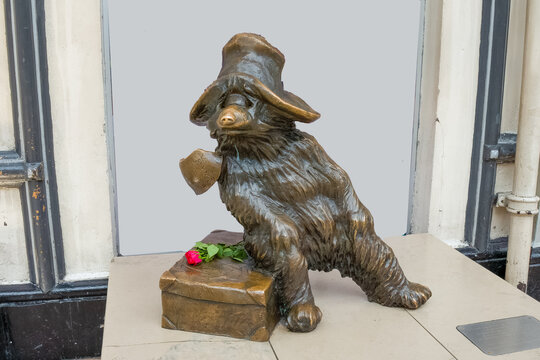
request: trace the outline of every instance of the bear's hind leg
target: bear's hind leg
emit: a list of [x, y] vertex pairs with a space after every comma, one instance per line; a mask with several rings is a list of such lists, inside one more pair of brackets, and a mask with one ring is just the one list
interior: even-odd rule
[[385, 306], [402, 307], [410, 309], [416, 309], [426, 302], [431, 296], [431, 291], [426, 286], [408, 281], [395, 256], [391, 248], [386, 244], [375, 234], [373, 230], [368, 230], [354, 241], [354, 258], [351, 262], [351, 266], [347, 269], [343, 269], [342, 273], [351, 277], [364, 291], [367, 295], [369, 301], [376, 302]]

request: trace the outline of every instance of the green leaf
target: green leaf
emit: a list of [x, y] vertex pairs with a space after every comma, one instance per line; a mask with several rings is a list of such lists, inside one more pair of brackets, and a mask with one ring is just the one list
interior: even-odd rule
[[234, 249], [233, 256], [234, 257], [243, 259], [247, 258], [247, 254], [244, 248], [242, 247], [237, 247]]
[[236, 261], [242, 262], [249, 257], [244, 247], [244, 243], [239, 243], [235, 245], [227, 245], [222, 243], [214, 244], [209, 244], [198, 241], [192, 250], [196, 250], [199, 252], [200, 256], [203, 261], [208, 262], [212, 261], [216, 256], [219, 258], [229, 257]]
[[198, 249], [199, 255], [200, 253], [201, 258], [203, 258], [207, 256], [207, 250], [205, 249]]
[[207, 246], [208, 256], [209, 260], [210, 260], [219, 252], [219, 248], [215, 244], [211, 244]]
[[221, 244], [217, 244], [218, 250], [217, 256], [220, 258], [223, 258], [224, 250], [224, 246]]

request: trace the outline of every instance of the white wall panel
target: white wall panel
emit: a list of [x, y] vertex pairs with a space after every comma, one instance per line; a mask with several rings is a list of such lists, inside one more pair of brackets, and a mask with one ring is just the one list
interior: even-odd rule
[[507, 45], [505, 73], [504, 94], [501, 121], [501, 133], [517, 133], [519, 114], [520, 110], [523, 60], [525, 35], [526, 13], [527, 1], [510, 1], [509, 25]]
[[[12, 284], [29, 282], [29, 276], [22, 209], [19, 190], [15, 188], [0, 188], [0, 284]], [[14, 150], [15, 144], [12, 113], [11, 94], [10, 88], [4, 13], [4, 2], [0, 2], [0, 151]]]
[[0, 188], [0, 285], [9, 284], [25, 283], [29, 281], [29, 275], [25, 239], [23, 217], [19, 189], [15, 188]]
[[13, 150], [15, 147], [15, 141], [13, 127], [11, 96], [7, 52], [5, 28], [4, 7], [4, 3], [3, 0], [0, 4], [0, 151], [7, 150]]
[[430, 221], [430, 208], [434, 153], [437, 112], [437, 101], [438, 97], [441, 44], [441, 31], [443, 0], [426, 1], [423, 17], [423, 27], [420, 41], [422, 41], [419, 61], [422, 65], [420, 81], [417, 85], [419, 93], [416, 125], [417, 131], [416, 148], [412, 155], [417, 157], [413, 160], [412, 168], [414, 181], [411, 197], [409, 219], [410, 221], [410, 233], [427, 233]]
[[[533, 246], [536, 247], [540, 247], [540, 216], [536, 215], [536, 229], [534, 235], [533, 242]], [[538, 179], [536, 193], [537, 196], [540, 196], [540, 171], [538, 174]]]
[[428, 231], [449, 244], [456, 246], [464, 245], [464, 234], [466, 207], [467, 203], [476, 105], [476, 97], [478, 78], [478, 64], [482, 2], [478, 0], [444, 0], [442, 14], [439, 77], [437, 107], [437, 117], [433, 120], [435, 124], [430, 210]]
[[109, 263], [113, 255], [113, 236], [110, 204], [106, 125], [105, 120], [103, 78], [101, 48], [101, 14], [100, 1], [55, 1], [45, 2], [51, 108], [53, 121], [54, 149], [63, 241], [64, 245], [67, 280], [76, 280], [103, 277], [107, 275]]

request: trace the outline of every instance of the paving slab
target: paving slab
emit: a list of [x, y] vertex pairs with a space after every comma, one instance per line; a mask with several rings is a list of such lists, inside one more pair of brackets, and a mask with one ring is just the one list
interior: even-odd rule
[[[515, 288], [431, 235], [421, 234], [384, 239], [394, 250], [409, 279], [426, 285], [432, 289], [433, 297], [419, 310], [389, 308], [368, 302], [364, 293], [349, 279], [344, 279], [335, 271], [328, 273], [311, 272], [310, 277], [316, 302], [323, 312], [323, 318], [317, 329], [310, 333], [291, 333], [281, 324], [277, 326], [268, 342], [255, 342], [161, 328], [161, 295], [159, 287], [159, 277], [181, 257], [180, 253], [119, 257], [114, 259], [111, 265], [104, 334], [102, 359], [184, 359], [188, 358], [207, 359], [374, 359], [380, 360], [391, 359], [444, 360], [487, 359], [492, 357], [483, 353], [455, 328], [459, 325], [524, 315], [540, 318], [540, 303]], [[540, 348], [497, 356], [497, 360], [511, 360], [540, 359]]]
[[[505, 281], [431, 235], [410, 235], [406, 237], [407, 245], [403, 246], [403, 237], [387, 239], [388, 244], [393, 247], [405, 271], [413, 280], [427, 284], [434, 294], [424, 307], [407, 313], [413, 317], [454, 356], [461, 360], [493, 359], [493, 356], [485, 354], [461, 334], [456, 328], [460, 325], [526, 315], [532, 316], [540, 320], [540, 302], [518, 290]], [[540, 359], [540, 348], [497, 356], [496, 360], [525, 360]]]

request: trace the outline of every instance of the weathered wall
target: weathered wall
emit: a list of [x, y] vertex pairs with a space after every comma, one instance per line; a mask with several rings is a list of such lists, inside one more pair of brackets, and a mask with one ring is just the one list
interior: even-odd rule
[[[25, 243], [24, 229], [19, 190], [0, 188], [0, 284], [23, 283], [28, 281], [29, 276]], [[15, 144], [9, 75], [5, 28], [4, 5], [3, 0], [0, 4], [0, 151], [15, 150]]]
[[411, 233], [428, 233], [430, 211], [434, 148], [435, 144], [435, 132], [437, 121], [437, 101], [439, 93], [439, 79], [441, 44], [441, 31], [443, 0], [424, 1], [425, 6], [421, 31], [419, 59], [421, 63], [421, 72], [417, 92], [417, 113], [418, 119], [415, 119], [416, 133], [416, 143], [413, 143], [413, 156], [411, 169], [413, 181], [410, 197], [410, 207], [409, 220]]
[[[501, 122], [501, 133], [517, 133], [521, 95], [522, 71], [525, 30], [526, 7], [527, 1], [511, 1], [510, 18], [507, 49], [506, 60], [506, 67], [503, 104]], [[505, 208], [501, 208], [493, 207], [490, 237], [494, 239], [508, 236], [509, 226], [509, 215]], [[514, 163], [497, 164], [495, 189], [495, 193], [502, 192], [508, 192], [512, 190], [512, 186], [514, 173]]]
[[51, 109], [53, 122], [54, 148], [62, 231], [64, 245], [66, 269], [66, 280], [77, 280], [107, 276], [108, 266], [113, 254], [113, 228], [110, 197], [110, 175], [107, 148], [107, 140], [102, 59], [101, 24], [101, 11], [100, 0], [88, 1], [50, 0], [45, 3]]
[[[412, 195], [411, 232], [430, 232], [454, 246], [464, 246], [464, 229], [471, 161], [476, 104], [482, 1], [450, 0], [426, 1], [426, 8], [422, 58], [423, 64], [420, 88], [420, 102], [415, 171], [415, 184]], [[501, 133], [517, 133], [520, 105], [526, 7], [527, 1], [512, 1], [511, 3], [501, 128]], [[506, 209], [493, 207], [490, 237], [494, 239], [508, 236], [509, 217]], [[512, 188], [514, 163], [504, 163], [497, 166], [495, 192], [509, 192]], [[535, 244], [540, 246], [540, 238]]]
[[[467, 203], [471, 155], [475, 114], [482, 0], [443, 0], [441, 10], [432, 11], [431, 15], [440, 17], [440, 42], [434, 39], [424, 43], [424, 54], [428, 54], [431, 62], [436, 56], [436, 52], [440, 50], [438, 70], [433, 69], [423, 74], [422, 87], [427, 82], [432, 84], [422, 90], [421, 95], [431, 99], [430, 103], [422, 106], [429, 106], [429, 111], [420, 111], [419, 126], [419, 143], [428, 143], [417, 163], [416, 184], [412, 201], [415, 207], [412, 232], [429, 232], [455, 247], [463, 245], [466, 207]], [[435, 27], [430, 31], [436, 36], [439, 29]], [[429, 6], [441, 6], [439, 2]], [[437, 19], [433, 18], [429, 21], [436, 23]], [[433, 85], [433, 79], [437, 79], [437, 83]], [[435, 99], [433, 93], [439, 94]]]
[[10, 86], [8, 64], [7, 49], [5, 29], [4, 6], [3, 1], [0, 5], [0, 151], [9, 150], [13, 150], [15, 146], [15, 141], [14, 137]]

